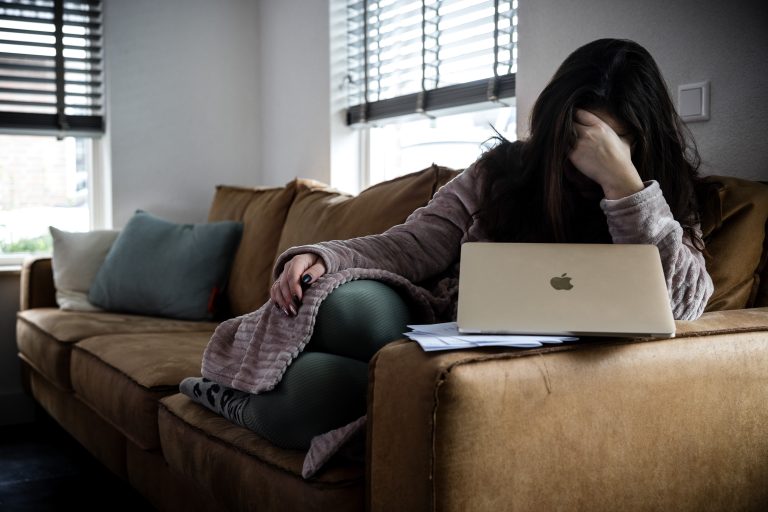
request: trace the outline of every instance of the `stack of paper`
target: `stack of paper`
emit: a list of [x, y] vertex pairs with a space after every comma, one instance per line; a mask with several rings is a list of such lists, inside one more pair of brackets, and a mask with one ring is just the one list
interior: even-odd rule
[[456, 321], [447, 323], [422, 325], [409, 325], [411, 332], [403, 333], [406, 337], [418, 343], [424, 351], [448, 350], [494, 346], [525, 348], [531, 348], [540, 347], [544, 344], [556, 344], [568, 341], [575, 341], [579, 338], [564, 336], [529, 335], [469, 335], [459, 333]]

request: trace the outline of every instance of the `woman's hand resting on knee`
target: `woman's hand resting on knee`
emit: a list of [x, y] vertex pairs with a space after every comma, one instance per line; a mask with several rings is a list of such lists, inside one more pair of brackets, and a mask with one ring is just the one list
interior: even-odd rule
[[289, 316], [295, 316], [303, 298], [303, 291], [305, 287], [313, 283], [320, 277], [326, 273], [326, 268], [321, 258], [315, 254], [303, 253], [293, 257], [285, 264], [282, 272], [270, 289], [270, 297], [277, 308], [281, 309], [283, 313]]

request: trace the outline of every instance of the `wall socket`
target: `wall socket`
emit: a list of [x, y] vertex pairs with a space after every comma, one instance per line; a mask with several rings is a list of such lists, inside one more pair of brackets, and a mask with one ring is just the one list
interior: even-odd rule
[[687, 123], [694, 122], [706, 121], [710, 119], [710, 80], [700, 82], [681, 85], [678, 86], [678, 112], [682, 120]]

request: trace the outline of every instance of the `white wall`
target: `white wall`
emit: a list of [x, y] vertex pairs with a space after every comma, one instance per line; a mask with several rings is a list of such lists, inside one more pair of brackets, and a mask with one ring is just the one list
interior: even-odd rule
[[260, 181], [259, 163], [262, 140], [260, 131], [259, 50], [257, 4], [256, 0], [164, 0], [160, 2], [148, 0], [105, 0], [104, 12], [107, 94], [107, 115], [111, 163], [112, 211], [115, 226], [121, 227], [139, 207], [172, 221], [197, 222], [204, 221], [217, 184], [257, 185]]
[[329, 0], [315, 1], [289, 0], [258, 0], [258, 29], [261, 44], [258, 55], [260, 77], [261, 121], [261, 164], [263, 185], [282, 185], [296, 177], [312, 178], [326, 183], [330, 182], [331, 152], [331, 131], [330, 67]]
[[519, 70], [517, 79], [518, 135], [524, 136], [531, 106], [560, 63], [575, 48], [597, 38], [614, 37], [633, 39], [648, 49], [659, 65], [677, 102], [677, 85], [706, 80], [711, 80], [711, 117], [709, 121], [689, 124], [702, 156], [702, 173], [768, 179], [768, 79], [768, 10], [764, 1], [735, 0], [731, 1], [711, 0], [592, 0], [578, 1], [546, 0], [521, 0], [519, 10]]

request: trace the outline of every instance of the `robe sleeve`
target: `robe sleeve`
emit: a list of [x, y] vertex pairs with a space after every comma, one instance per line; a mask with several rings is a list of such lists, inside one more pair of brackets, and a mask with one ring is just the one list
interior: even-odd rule
[[303, 253], [317, 254], [322, 260], [329, 274], [347, 268], [373, 268], [387, 270], [402, 276], [413, 282], [420, 282], [445, 270], [458, 258], [462, 239], [472, 222], [477, 209], [479, 191], [478, 167], [474, 164], [438, 190], [427, 205], [414, 211], [404, 223], [393, 227], [383, 233], [344, 240], [327, 241], [315, 244], [292, 247], [279, 256], [274, 269], [274, 278], [278, 277], [287, 261], [295, 255]]
[[[702, 252], [694, 246], [690, 236], [674, 218], [657, 182], [648, 181], [644, 189], [630, 196], [616, 200], [602, 199], [601, 207], [606, 215], [609, 229], [614, 243], [633, 244], [652, 244], [658, 247], [665, 276], [672, 309], [675, 320], [694, 320], [702, 314], [713, 291], [713, 283], [706, 269]], [[702, 236], [698, 226], [694, 226], [696, 236]]]

